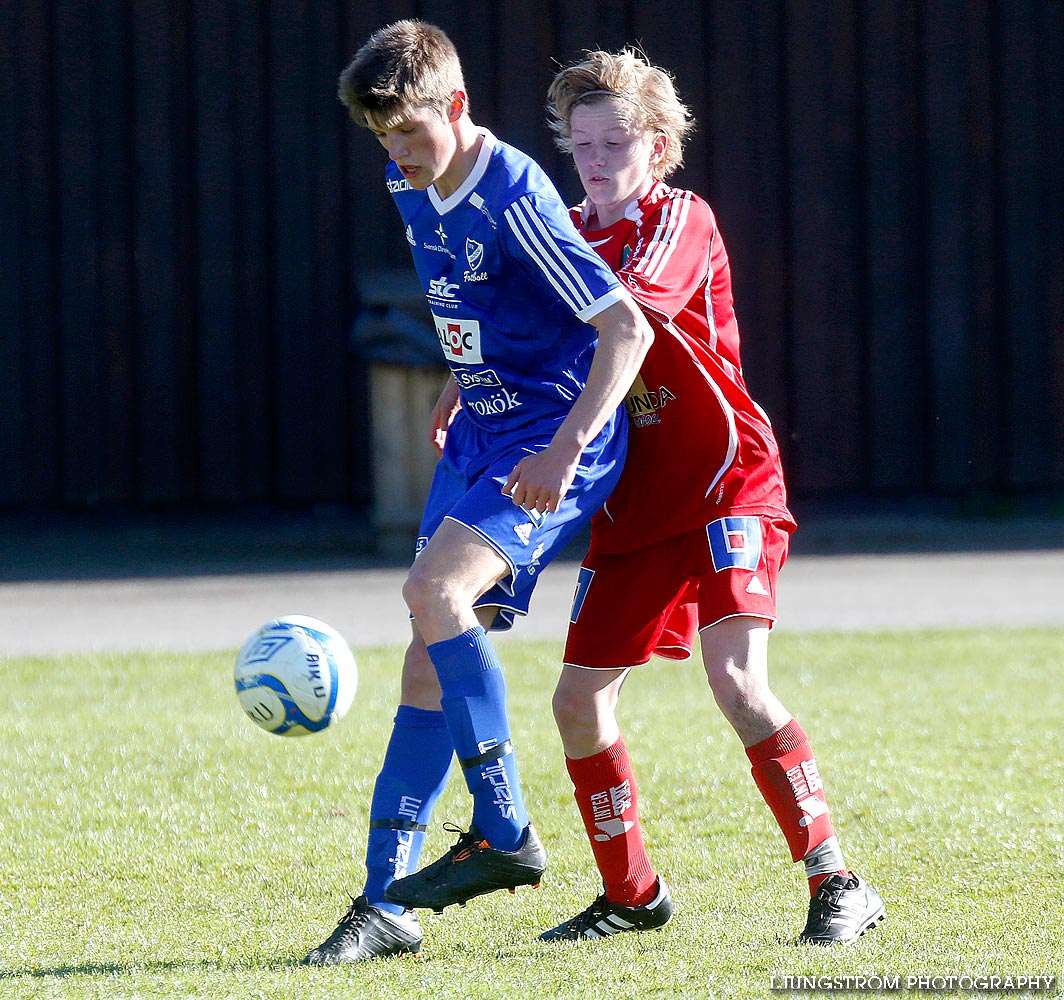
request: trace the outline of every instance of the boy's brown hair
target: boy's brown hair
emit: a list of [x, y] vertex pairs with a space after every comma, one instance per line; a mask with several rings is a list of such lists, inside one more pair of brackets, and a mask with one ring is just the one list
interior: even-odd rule
[[456, 90], [465, 90], [462, 68], [456, 48], [445, 32], [437, 26], [414, 19], [404, 19], [380, 28], [362, 45], [340, 77], [338, 95], [357, 124], [365, 126], [367, 112], [382, 124], [399, 117], [408, 107], [431, 106], [442, 112]]
[[665, 157], [653, 167], [653, 175], [660, 180], [667, 177], [683, 164], [683, 139], [696, 127], [690, 111], [679, 98], [669, 72], [651, 64], [637, 50], [626, 48], [617, 53], [609, 53], [601, 50], [587, 51], [583, 60], [562, 69], [554, 78], [548, 92], [549, 124], [555, 135], [555, 144], [565, 153], [572, 154], [571, 117], [572, 109], [579, 104], [590, 104], [606, 100], [615, 100], [623, 120], [630, 129], [663, 133], [667, 138]]

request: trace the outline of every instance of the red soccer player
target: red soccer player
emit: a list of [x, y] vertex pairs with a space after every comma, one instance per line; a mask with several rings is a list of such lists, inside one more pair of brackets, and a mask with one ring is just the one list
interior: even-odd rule
[[670, 893], [646, 854], [638, 816], [637, 785], [614, 711], [628, 671], [657, 656], [685, 660], [698, 633], [712, 696], [746, 748], [755, 782], [781, 828], [794, 861], [803, 860], [812, 898], [800, 941], [824, 944], [852, 941], [884, 917], [879, 894], [847, 868], [835, 836], [816, 760], [804, 731], [768, 687], [768, 637], [776, 616], [776, 583], [795, 523], [788, 509], [777, 443], [766, 415], [749, 395], [743, 375], [727, 253], [709, 205], [695, 194], [663, 183], [682, 162], [682, 142], [693, 123], [668, 74], [627, 49], [617, 54], [596, 51], [558, 73], [549, 90], [549, 107], [559, 147], [572, 155], [587, 198], [571, 212], [579, 229], [632, 293], [653, 326], [656, 337], [627, 400], [630, 425], [629, 454], [621, 482], [594, 522], [590, 547], [581, 569], [561, 676], [552, 702], [575, 795], [606, 891], [585, 910], [540, 936], [545, 940], [580, 939], [662, 926], [672, 914]]

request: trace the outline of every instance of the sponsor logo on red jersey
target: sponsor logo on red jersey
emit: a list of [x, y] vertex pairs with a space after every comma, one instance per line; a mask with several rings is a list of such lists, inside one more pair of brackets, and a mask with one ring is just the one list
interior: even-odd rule
[[669, 401], [678, 398], [664, 385], [655, 390], [648, 389], [640, 374], [636, 379], [624, 402], [632, 425], [638, 427], [661, 423], [659, 412]]
[[751, 516], [729, 516], [717, 520], [707, 525], [706, 529], [715, 571], [720, 572], [727, 569], [739, 569], [756, 570], [760, 561], [762, 545], [761, 527], [760, 518]]

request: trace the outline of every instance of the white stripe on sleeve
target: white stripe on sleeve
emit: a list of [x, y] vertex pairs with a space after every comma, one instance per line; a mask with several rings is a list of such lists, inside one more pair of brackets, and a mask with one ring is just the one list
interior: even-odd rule
[[530, 259], [537, 264], [549, 282], [574, 313], [579, 313], [595, 301], [595, 297], [571, 262], [565, 255], [527, 197], [521, 197], [504, 212], [504, 217]]
[[687, 218], [691, 202], [691, 192], [684, 192], [680, 199], [672, 198], [663, 211], [647, 250], [635, 269], [635, 273], [639, 273], [649, 282], [653, 283], [660, 275], [674, 251]]

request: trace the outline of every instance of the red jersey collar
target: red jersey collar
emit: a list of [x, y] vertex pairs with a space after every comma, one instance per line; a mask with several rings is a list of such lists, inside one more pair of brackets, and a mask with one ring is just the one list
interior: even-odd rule
[[[624, 218], [636, 223], [641, 223], [649, 208], [669, 195], [671, 188], [662, 181], [657, 180], [647, 192], [640, 198], [632, 200], [625, 208]], [[582, 221], [586, 224], [590, 206], [586, 198], [578, 205]]]

